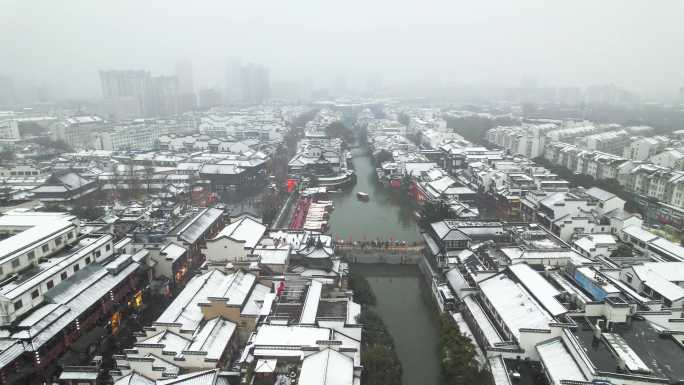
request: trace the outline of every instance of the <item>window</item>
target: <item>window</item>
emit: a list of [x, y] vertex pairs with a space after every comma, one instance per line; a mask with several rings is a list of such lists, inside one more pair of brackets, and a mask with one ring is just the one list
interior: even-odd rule
[[97, 251], [94, 251], [93, 254], [95, 258], [96, 258], [100, 257], [101, 253], [98, 249]]
[[19, 258], [12, 260], [12, 264], [11, 262], [13, 268], [15, 268], [19, 267], [20, 263], [20, 262]]
[[74, 237], [74, 233], [73, 232], [69, 232], [68, 234], [67, 232], [67, 239], [72, 239]]
[[48, 244], [44, 244], [43, 246], [42, 244], [42, 251], [45, 253], [49, 252], [49, 246]]
[[34, 250], [30, 251], [27, 255], [28, 259], [31, 260], [35, 258], [35, 251]]
[[79, 264], [75, 264], [73, 268], [75, 274], [78, 270], [79, 272], [80, 267]]
[[0, 265], [0, 275], [3, 274], [3, 269]]
[[62, 272], [60, 276], [61, 280], [66, 280], [68, 276], [67, 272]]
[[86, 266], [88, 264], [90, 264], [91, 260], [91, 258], [90, 257], [86, 257], [85, 262]]
[[111, 244], [108, 243], [106, 246], [106, 251], [109, 251], [111, 248]]
[[61, 244], [62, 242], [62, 238], [60, 237], [56, 237], [54, 241], [56, 246], [62, 245]]
[[32, 299], [34, 299], [38, 297], [39, 297], [39, 290], [37, 289], [35, 290], [31, 293]]
[[19, 301], [14, 302], [14, 309], [15, 311], [20, 309], [23, 305], [23, 304], [21, 300], [17, 300]]
[[54, 284], [52, 280], [48, 280], [50, 281], [47, 281], [47, 288], [48, 290], [53, 288], [54, 286]]

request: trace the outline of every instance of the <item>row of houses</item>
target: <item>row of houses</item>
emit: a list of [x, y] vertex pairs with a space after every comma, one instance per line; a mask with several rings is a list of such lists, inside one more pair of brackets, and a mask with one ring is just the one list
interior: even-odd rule
[[[602, 255], [585, 255], [579, 245], [572, 246], [547, 229], [536, 224], [514, 224], [498, 221], [481, 221], [447, 220], [432, 224], [425, 235], [430, 257], [442, 262], [445, 280], [440, 286], [448, 293], [439, 296], [445, 310], [462, 331], [475, 344], [480, 363], [489, 369], [496, 384], [511, 384], [528, 370], [542, 372], [551, 384], [604, 381], [626, 384], [660, 383], [665, 384], [680, 381], [684, 374], [675, 363], [683, 358], [678, 336], [682, 332], [681, 321], [684, 302], [683, 261], [679, 260], [666, 261], [650, 255], [627, 262]], [[599, 244], [612, 242], [594, 234], [592, 240]], [[627, 238], [634, 227], [626, 227], [620, 236]]]
[[3, 277], [0, 283], [0, 345], [2, 346], [0, 376], [1, 383], [24, 383], [34, 374], [54, 370], [55, 361], [83, 336], [104, 323], [108, 324], [110, 332], [116, 334], [124, 317], [139, 307], [141, 294], [150, 279], [150, 270], [145, 261], [149, 253], [145, 250], [129, 253], [119, 249], [112, 234], [104, 232], [92, 232], [85, 234], [77, 218], [63, 213], [39, 213], [21, 210], [5, 213], [0, 219], [5, 237], [3, 241]]
[[[57, 361], [86, 335], [105, 325], [107, 333], [116, 335], [146, 303], [152, 293], [175, 298], [158, 318], [136, 335], [136, 342], [116, 357], [116, 367], [111, 373], [116, 383], [193, 383], [199, 378], [215, 381], [236, 380], [250, 372], [274, 380], [295, 374], [301, 383], [314, 384], [319, 375], [329, 368], [351, 385], [359, 381], [361, 369], [360, 358], [361, 325], [357, 321], [360, 310], [346, 289], [348, 268], [335, 254], [332, 237], [305, 231], [269, 230], [256, 218], [246, 214], [228, 219], [223, 210], [214, 208], [182, 210], [170, 217], [160, 217], [145, 206], [127, 208], [116, 220], [86, 223], [69, 214], [36, 212], [16, 209], [0, 217], [0, 231], [3, 235], [2, 279], [0, 283], [0, 382], [11, 384], [23, 383], [38, 370], [48, 379], [57, 373]], [[61, 366], [60, 383], [98, 383], [102, 378], [101, 359], [92, 356], [94, 364], [83, 366]], [[129, 233], [122, 238], [118, 235], [123, 224]], [[302, 354], [292, 355], [297, 348]]]
[[682, 223], [682, 208], [684, 208], [684, 172], [670, 168], [662, 167], [646, 161], [629, 160], [619, 156], [598, 152], [585, 151], [573, 145], [562, 143], [552, 143], [545, 148], [544, 158], [556, 165], [564, 167], [576, 173], [591, 176], [596, 179], [615, 179], [622, 185], [624, 189], [638, 196], [660, 203], [666, 209], [668, 205], [675, 209], [671, 216], [662, 219], [667, 222], [678, 224]]
[[275, 147], [247, 141], [237, 143], [240, 147], [239, 152], [213, 152], [207, 149], [194, 152], [154, 151], [131, 153], [117, 153], [109, 151], [86, 151], [64, 155], [47, 166], [31, 165], [15, 166], [6, 170], [9, 175], [3, 178], [3, 191], [7, 201], [20, 201], [34, 198], [47, 203], [64, 203], [82, 198], [97, 191], [113, 194], [127, 192], [176, 197], [181, 194], [190, 194], [195, 187], [212, 192], [233, 192], [265, 184]]
[[[358, 321], [360, 306], [353, 302], [352, 293], [347, 290], [348, 267], [335, 254], [331, 237], [311, 232], [283, 230], [268, 230], [257, 218], [244, 214], [230, 219], [224, 228], [207, 240], [201, 252], [207, 257], [199, 272], [193, 276], [160, 316], [136, 336], [136, 342], [116, 357], [116, 368], [110, 372], [116, 384], [134, 380], [152, 384], [190, 384], [205, 376], [212, 381], [221, 376], [230, 383], [242, 380], [262, 383], [276, 383], [285, 379], [303, 384], [320, 384], [322, 380], [351, 385], [359, 383], [362, 369], [360, 351], [362, 326]], [[93, 367], [70, 368], [61, 375], [67, 379]]]

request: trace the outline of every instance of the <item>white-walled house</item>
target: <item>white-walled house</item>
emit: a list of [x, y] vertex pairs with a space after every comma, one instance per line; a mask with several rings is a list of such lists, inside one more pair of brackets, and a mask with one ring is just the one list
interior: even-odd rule
[[684, 302], [684, 262], [651, 262], [643, 264], [631, 266], [620, 271], [620, 280], [626, 283], [636, 291], [647, 295], [652, 298], [663, 301], [665, 306], [674, 309], [682, 309]]
[[614, 194], [598, 188], [597, 187], [593, 187], [586, 190], [586, 193], [597, 201], [599, 202], [595, 210], [602, 215], [607, 213], [616, 209], [621, 209], [624, 207], [625, 201]]
[[4, 279], [37, 263], [40, 258], [46, 258], [55, 254], [68, 245], [74, 244], [78, 238], [80, 228], [78, 218], [66, 213], [50, 213], [15, 210], [0, 217], [0, 234], [6, 237], [0, 241], [0, 279]]
[[595, 260], [601, 257], [608, 257], [617, 247], [617, 240], [612, 234], [598, 233], [594, 234], [588, 235], [577, 240], [574, 243], [575, 248], [579, 250], [581, 254], [590, 259]]
[[221, 263], [245, 260], [252, 251], [262, 237], [266, 230], [266, 226], [254, 217], [247, 215], [243, 215], [236, 218], [213, 238], [206, 241], [206, 247], [204, 253], [210, 263]]

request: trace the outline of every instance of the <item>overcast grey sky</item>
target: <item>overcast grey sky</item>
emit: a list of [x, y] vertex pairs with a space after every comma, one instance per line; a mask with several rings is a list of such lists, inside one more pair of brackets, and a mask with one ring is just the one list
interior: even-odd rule
[[345, 0], [267, 1], [85, 0], [0, 0], [0, 72], [14, 77], [17, 82], [47, 82], [64, 87], [69, 95], [100, 96], [98, 69], [149, 69], [158, 74], [172, 74], [177, 60], [186, 58], [194, 62], [196, 86], [223, 85], [223, 69], [229, 57], [268, 64], [273, 80], [302, 80], [327, 81], [342, 73], [350, 79], [367, 77], [369, 73], [380, 73], [385, 83], [427, 82], [517, 84], [526, 76], [536, 78], [541, 84], [578, 85], [610, 83], [640, 92], [674, 95], [684, 83], [684, 0], [633, 1], [627, 0], [520, 1]]

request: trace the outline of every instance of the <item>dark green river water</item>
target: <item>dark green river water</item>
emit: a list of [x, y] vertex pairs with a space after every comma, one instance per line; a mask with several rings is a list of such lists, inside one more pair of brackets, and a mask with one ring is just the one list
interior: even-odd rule
[[[378, 238], [386, 240], [392, 239], [412, 242], [421, 238], [414, 220], [414, 210], [407, 201], [407, 197], [402, 197], [399, 191], [387, 188], [378, 183], [375, 173], [375, 169], [365, 148], [357, 148], [353, 150], [354, 156], [353, 160], [357, 178], [357, 182], [355, 186], [340, 193], [328, 194], [335, 204], [335, 208], [330, 221], [332, 235], [345, 239], [351, 238], [356, 241], [371, 240]], [[358, 201], [356, 192], [367, 192], [370, 196], [370, 200], [366, 202]]]
[[[403, 368], [402, 384], [407, 385], [440, 385], [440, 369], [438, 351], [439, 336], [435, 308], [431, 301], [429, 286], [425, 284], [425, 280], [416, 265], [368, 265], [358, 264], [353, 266], [353, 271], [367, 276], [370, 285], [377, 298], [377, 311], [383, 319], [394, 339], [397, 352]], [[331, 217], [331, 232], [334, 236], [347, 239], [351, 236], [355, 240], [391, 239], [411, 242], [421, 239], [413, 217], [414, 210], [405, 197], [400, 196], [399, 191], [384, 187], [376, 181], [375, 168], [366, 152], [365, 148], [354, 149], [354, 165], [357, 176], [357, 185], [347, 191], [329, 195], [336, 205]], [[356, 191], [367, 192], [371, 199], [367, 202], [360, 202], [356, 196]]]
[[371, 287], [377, 298], [377, 304], [376, 309], [383, 319], [395, 341], [395, 345], [403, 370], [402, 385], [441, 385], [440, 363], [438, 351], [439, 335], [439, 325], [435, 314], [436, 308], [431, 301], [429, 288], [425, 283], [422, 275], [416, 265], [386, 265], [356, 264], [353, 268], [354, 272], [366, 276]]

